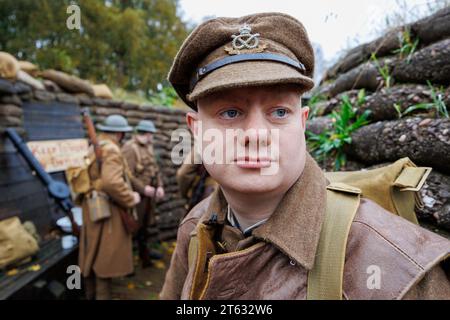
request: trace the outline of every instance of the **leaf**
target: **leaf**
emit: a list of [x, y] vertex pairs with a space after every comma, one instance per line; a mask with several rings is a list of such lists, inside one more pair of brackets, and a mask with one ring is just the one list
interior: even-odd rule
[[430, 110], [428, 109], [432, 108], [432, 104], [428, 103], [423, 103], [419, 104], [413, 105], [407, 108], [403, 113], [403, 115], [405, 115], [414, 111], [419, 110]]
[[8, 276], [14, 276], [18, 274], [19, 273], [18, 269], [15, 268], [10, 270], [5, 274]]
[[28, 268], [29, 271], [36, 272], [40, 270], [41, 268], [42, 267], [38, 264], [34, 264], [36, 265], [33, 265], [29, 267]]
[[361, 89], [360, 91], [359, 89], [358, 96], [358, 105], [361, 106], [366, 100], [365, 89]]
[[154, 264], [154, 266], [158, 269], [165, 269], [166, 267], [165, 263], [162, 261], [156, 261]]

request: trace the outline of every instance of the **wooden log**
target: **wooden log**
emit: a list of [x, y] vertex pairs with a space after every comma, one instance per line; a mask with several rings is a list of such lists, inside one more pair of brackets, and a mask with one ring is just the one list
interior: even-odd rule
[[328, 87], [328, 91], [322, 91], [322, 93], [330, 97], [333, 97], [340, 93], [351, 90], [356, 89], [364, 88], [370, 91], [374, 91], [382, 84], [382, 80], [376, 67], [374, 64], [367, 62], [339, 76], [336, 80], [332, 85]]
[[325, 131], [333, 129], [332, 128], [332, 119], [329, 117], [316, 117], [306, 121], [306, 130], [311, 132], [315, 134], [320, 134]]
[[[399, 115], [393, 104], [397, 104], [401, 112], [403, 112], [409, 107], [421, 103], [429, 103], [433, 101], [431, 89], [427, 86], [409, 84], [411, 85], [400, 85], [389, 88], [384, 88], [377, 92], [366, 97], [366, 102], [358, 109], [358, 114], [362, 114], [366, 109], [371, 111], [369, 118], [373, 121], [390, 120], [398, 119]], [[443, 100], [449, 100], [450, 96], [446, 96]], [[424, 112], [419, 110], [418, 110], [418, 112]]]
[[416, 117], [390, 121], [381, 121], [358, 129], [352, 136], [352, 142], [345, 152], [358, 161], [369, 165], [389, 161], [393, 162], [403, 157], [408, 157], [418, 165], [429, 166], [434, 168], [446, 174], [450, 173], [450, 133], [450, 119], [434, 119]]
[[393, 51], [401, 47], [401, 34], [405, 27], [399, 27], [388, 32], [384, 35], [368, 43], [362, 44], [350, 50], [333, 66], [327, 71], [323, 81], [334, 79], [340, 75], [347, 72], [368, 60], [372, 54], [376, 54], [377, 58], [388, 56], [393, 54]]
[[428, 79], [432, 84], [439, 84], [450, 85], [450, 38], [433, 44], [418, 51], [412, 55], [410, 61], [406, 59], [399, 62], [393, 69], [392, 75], [397, 82], [412, 83], [422, 83], [426, 84]]
[[450, 176], [442, 174], [437, 170], [432, 171], [420, 192], [424, 204], [424, 208], [415, 209], [419, 219], [420, 219], [432, 222], [436, 226], [450, 231]]
[[420, 39], [420, 44], [428, 44], [436, 42], [446, 38], [450, 37], [450, 6], [442, 9], [430, 16], [420, 20], [416, 22], [411, 25], [411, 29], [413, 34]]

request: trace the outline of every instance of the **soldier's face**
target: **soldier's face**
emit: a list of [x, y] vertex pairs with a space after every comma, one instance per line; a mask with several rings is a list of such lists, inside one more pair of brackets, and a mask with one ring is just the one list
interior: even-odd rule
[[137, 134], [137, 138], [141, 141], [141, 143], [147, 144], [151, 144], [153, 140], [152, 141], [153, 137], [152, 133], [146, 132], [141, 133]]
[[188, 113], [187, 121], [197, 140], [202, 142], [202, 159], [207, 170], [223, 189], [238, 192], [248, 193], [285, 192], [298, 179], [304, 168], [306, 152], [306, 147], [304, 131], [309, 109], [301, 106], [301, 101], [298, 88], [289, 85], [238, 88], [222, 91], [198, 100], [198, 113]]

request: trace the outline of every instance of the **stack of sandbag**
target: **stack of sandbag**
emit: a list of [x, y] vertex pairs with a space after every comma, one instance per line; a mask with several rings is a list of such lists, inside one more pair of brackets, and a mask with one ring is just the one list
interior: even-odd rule
[[[4, 52], [0, 52], [0, 133], [4, 132], [6, 128], [10, 127], [14, 128], [23, 133], [23, 112], [21, 108], [22, 102], [19, 95], [28, 93], [32, 88], [17, 78], [21, 76], [21, 72], [19, 62], [11, 54]], [[3, 135], [0, 144], [0, 149], [2, 149], [4, 143], [4, 139]]]
[[51, 81], [58, 85], [62, 89], [67, 92], [72, 93], [84, 93], [90, 96], [94, 96], [94, 92], [91, 84], [87, 81], [75, 76], [59, 71], [50, 69], [42, 71], [39, 75], [43, 78]]

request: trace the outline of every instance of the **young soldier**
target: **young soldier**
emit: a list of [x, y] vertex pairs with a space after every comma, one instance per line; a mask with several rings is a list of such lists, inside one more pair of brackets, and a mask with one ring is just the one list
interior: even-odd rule
[[[132, 244], [132, 236], [126, 231], [119, 211], [132, 209], [140, 200], [139, 194], [133, 190], [126, 177], [128, 169], [120, 150], [120, 143], [126, 133], [132, 130], [125, 118], [119, 115], [111, 115], [106, 118], [103, 124], [96, 125], [101, 132], [98, 139], [102, 154], [102, 162], [100, 172], [97, 168], [95, 158], [89, 168], [90, 178], [97, 192], [101, 192], [107, 195], [111, 214], [110, 217], [97, 221], [91, 221], [91, 214], [88, 200], [91, 194], [85, 196], [82, 203], [83, 213], [83, 224], [80, 237], [79, 264], [86, 283], [86, 295], [88, 299], [106, 300], [111, 298], [111, 278], [125, 276], [133, 272]], [[94, 159], [93, 150], [90, 150], [89, 158]]]
[[133, 138], [125, 143], [122, 149], [123, 154], [127, 162], [133, 176], [132, 183], [143, 199], [137, 207], [140, 228], [137, 235], [137, 239], [139, 250], [139, 255], [141, 259], [143, 267], [152, 265], [150, 258], [162, 258], [157, 253], [149, 250], [147, 241], [148, 241], [147, 227], [155, 223], [155, 200], [164, 198], [164, 192], [162, 180], [156, 160], [152, 143], [153, 135], [156, 131], [153, 121], [147, 120], [141, 120], [136, 127], [136, 133]]
[[[245, 156], [225, 155], [226, 164], [204, 162], [206, 169], [221, 187], [191, 210], [179, 227], [177, 243], [161, 294], [162, 299], [305, 299], [309, 288], [310, 272], [316, 267], [319, 238], [324, 220], [329, 182], [319, 167], [306, 150], [304, 131], [309, 110], [301, 105], [300, 95], [314, 86], [312, 78], [314, 65], [313, 50], [303, 25], [287, 14], [265, 13], [236, 18], [218, 18], [207, 21], [197, 27], [185, 41], [177, 55], [168, 78], [181, 97], [195, 112], [187, 113], [187, 122], [197, 139], [207, 145], [209, 140], [202, 136], [199, 128], [201, 123], [203, 133], [212, 128], [225, 136], [227, 129], [255, 131], [238, 139], [226, 139], [223, 148], [227, 151], [235, 142], [251, 154]], [[372, 201], [362, 198], [352, 223], [347, 241], [342, 291], [337, 298], [352, 299], [427, 299], [450, 298], [450, 284], [440, 264], [450, 252], [450, 242], [385, 210]], [[368, 285], [368, 271], [374, 268], [380, 271], [380, 286]], [[267, 157], [267, 148], [279, 151], [279, 157]], [[263, 174], [263, 170], [273, 166], [278, 167], [274, 174]], [[268, 130], [279, 132], [279, 138], [268, 134]], [[252, 146], [257, 145], [256, 154]]]

